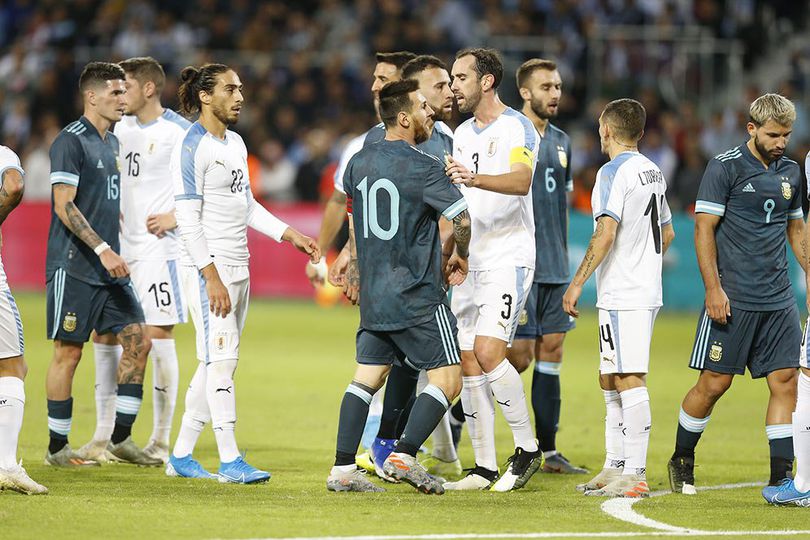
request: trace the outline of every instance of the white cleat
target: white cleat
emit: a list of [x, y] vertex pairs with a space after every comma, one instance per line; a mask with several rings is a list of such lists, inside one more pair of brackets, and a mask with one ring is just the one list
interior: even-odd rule
[[443, 484], [444, 489], [450, 491], [456, 490], [460, 491], [469, 490], [486, 490], [490, 489], [498, 477], [498, 471], [491, 471], [482, 467], [476, 466], [468, 472], [466, 476], [455, 482], [447, 482]]
[[168, 444], [163, 443], [150, 439], [149, 443], [143, 450], [144, 454], [151, 458], [161, 460], [165, 465], [169, 460], [169, 448]]
[[590, 491], [602, 489], [613, 480], [621, 476], [623, 472], [623, 468], [604, 468], [599, 473], [586, 483], [576, 485], [575, 489], [579, 492], [584, 493]]
[[9, 468], [0, 468], [0, 490], [6, 489], [29, 495], [39, 495], [48, 493], [49, 489], [30, 478], [20, 462], [20, 463]]
[[95, 461], [101, 464], [112, 463], [121, 463], [120, 459], [116, 458], [113, 454], [109, 452], [107, 448], [109, 441], [93, 439], [74, 452], [76, 455], [83, 459], [91, 461]]

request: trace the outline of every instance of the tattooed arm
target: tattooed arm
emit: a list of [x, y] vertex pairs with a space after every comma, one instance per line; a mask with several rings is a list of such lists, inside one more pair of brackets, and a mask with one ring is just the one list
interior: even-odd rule
[[467, 276], [468, 270], [469, 245], [471, 234], [471, 220], [469, 211], [465, 209], [452, 219], [453, 230], [452, 241], [455, 247], [453, 252], [445, 266], [444, 272], [448, 284], [455, 286], [461, 285]]
[[359, 297], [360, 275], [357, 254], [353, 216], [349, 213], [349, 246], [350, 258], [347, 269], [343, 287], [344, 294], [355, 306], [359, 301]]
[[[65, 226], [84, 243], [93, 250], [105, 243], [93, 229], [77, 206], [74, 201], [78, 188], [66, 184], [58, 183], [53, 185], [53, 199], [54, 211]], [[117, 278], [129, 275], [129, 270], [124, 260], [110, 248], [108, 247], [98, 255], [102, 263], [112, 277]]]
[[571, 316], [578, 317], [578, 311], [576, 305], [585, 283], [608, 254], [613, 245], [619, 223], [610, 216], [604, 215], [598, 218], [596, 229], [592, 236], [584, 257], [563, 298], [563, 309]]

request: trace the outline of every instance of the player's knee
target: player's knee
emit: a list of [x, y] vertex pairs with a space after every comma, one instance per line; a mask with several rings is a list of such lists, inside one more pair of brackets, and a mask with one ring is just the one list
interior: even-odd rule
[[513, 345], [507, 352], [507, 358], [516, 370], [520, 373], [524, 372], [531, 364], [533, 357], [531, 344], [526, 344], [516, 341]]
[[783, 369], [770, 373], [767, 378], [771, 394], [795, 399], [797, 392], [797, 385], [798, 371], [794, 369]]
[[75, 369], [81, 359], [82, 351], [81, 347], [69, 346], [62, 345], [56, 347], [53, 359], [53, 363], [62, 368]]
[[713, 373], [714, 372], [704, 371], [699, 380], [698, 387], [699, 391], [712, 402], [717, 401], [731, 386], [733, 379], [733, 375]]
[[545, 337], [540, 345], [540, 349], [538, 357], [541, 361], [558, 363], [562, 362], [563, 350], [563, 337], [555, 338]]

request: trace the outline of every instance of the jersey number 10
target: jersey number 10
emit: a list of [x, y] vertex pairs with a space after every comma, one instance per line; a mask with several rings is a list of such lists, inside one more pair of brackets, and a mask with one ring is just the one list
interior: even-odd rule
[[[399, 227], [399, 205], [400, 195], [395, 184], [386, 178], [377, 179], [369, 189], [367, 176], [356, 186], [362, 195], [363, 231], [363, 237], [368, 238], [370, 230], [373, 235], [382, 240], [391, 240], [396, 234]], [[389, 229], [384, 229], [378, 222], [378, 194], [380, 190], [387, 192], [390, 200], [389, 210], [390, 214]]]

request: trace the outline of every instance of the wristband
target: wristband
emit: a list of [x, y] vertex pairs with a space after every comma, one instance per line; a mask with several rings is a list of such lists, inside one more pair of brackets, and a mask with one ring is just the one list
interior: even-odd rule
[[105, 250], [110, 249], [110, 247], [108, 243], [103, 241], [103, 242], [94, 248], [94, 251], [97, 256], [100, 256], [102, 252], [107, 251]]
[[327, 264], [325, 260], [325, 256], [320, 258], [319, 262], [313, 264], [310, 260], [308, 263], [308, 265], [315, 269], [317, 275], [319, 279], [325, 279], [327, 275], [328, 269]]

